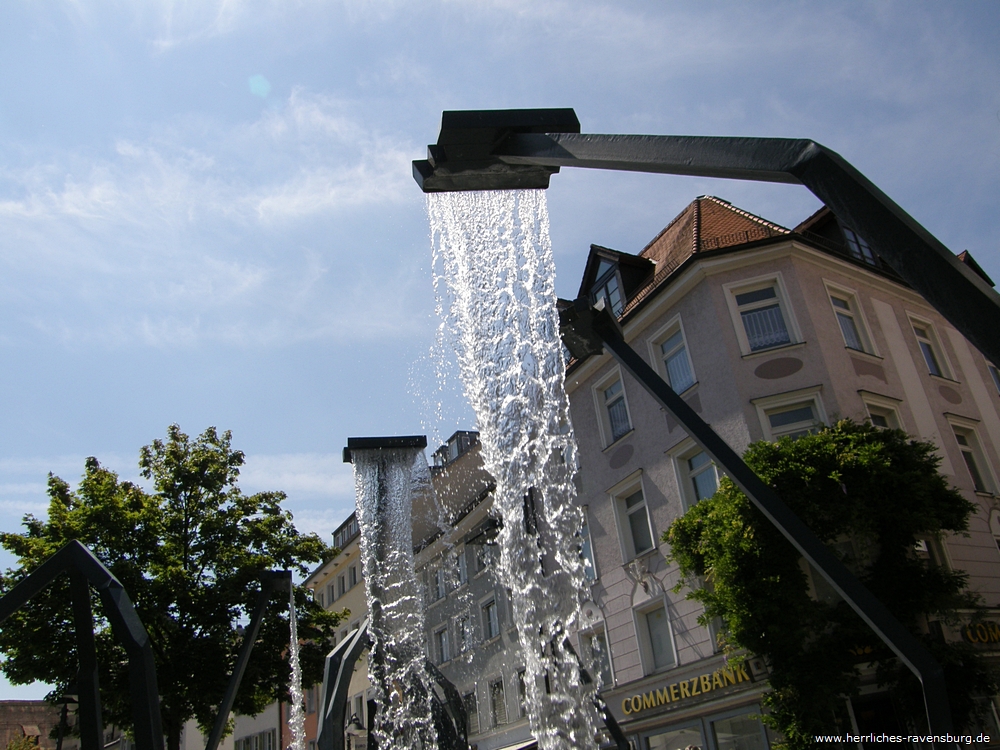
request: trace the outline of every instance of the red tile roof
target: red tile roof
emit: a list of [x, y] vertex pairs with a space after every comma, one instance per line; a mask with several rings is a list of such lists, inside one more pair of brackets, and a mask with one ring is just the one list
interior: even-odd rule
[[712, 196], [701, 196], [693, 201], [656, 236], [638, 255], [656, 262], [656, 272], [650, 282], [629, 300], [624, 310], [623, 315], [633, 308], [686, 260], [696, 253], [744, 244], [751, 242], [791, 234], [788, 229], [741, 209], [722, 199]]

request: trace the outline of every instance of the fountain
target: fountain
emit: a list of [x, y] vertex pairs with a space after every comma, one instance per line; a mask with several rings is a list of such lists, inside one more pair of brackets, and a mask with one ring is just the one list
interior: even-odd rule
[[[438, 143], [428, 146], [428, 159], [413, 162], [413, 176], [425, 194], [473, 191], [512, 191], [548, 187], [550, 175], [568, 166], [804, 184], [850, 226], [864, 235], [875, 252], [992, 361], [1000, 361], [1000, 296], [942, 244], [839, 155], [810, 140], [714, 137], [583, 135], [572, 109], [444, 112]], [[534, 316], [518, 307], [546, 282], [533, 275], [539, 271], [551, 278], [551, 267], [507, 262], [511, 248], [530, 245], [511, 226], [496, 192], [484, 192], [440, 202], [431, 194], [428, 201], [433, 231], [439, 233], [449, 287], [465, 386], [479, 417], [490, 426], [492, 447], [516, 447], [523, 430], [530, 433], [536, 421], [518, 422], [521, 404], [543, 390], [534, 376], [550, 363], [530, 346], [521, 346], [517, 335], [548, 315], [549, 307]], [[877, 599], [872, 596], [717, 434], [664, 382], [624, 340], [616, 319], [584, 298], [562, 304], [564, 343], [580, 358], [606, 349], [687, 432], [697, 445], [734, 479], [747, 496], [915, 675], [922, 683], [928, 725], [935, 735], [951, 733], [952, 721], [941, 666]], [[511, 453], [513, 465], [530, 456], [530, 471], [552, 463], [552, 455], [532, 449]], [[510, 492], [536, 489], [552, 494], [548, 485], [521, 485], [509, 474], [504, 518], [513, 516]], [[472, 254], [482, 254], [500, 267], [486, 269]], [[470, 301], [492, 307], [493, 318], [470, 306]], [[565, 546], [557, 542], [555, 558], [565, 563]], [[551, 445], [541, 433], [530, 436], [543, 448]], [[545, 712], [530, 711], [533, 728]], [[519, 381], [529, 388], [524, 392], [506, 387]], [[531, 619], [522, 621], [524, 632], [535, 626]], [[525, 193], [512, 192], [516, 204]], [[530, 638], [522, 636], [522, 645], [530, 648]], [[513, 440], [503, 431], [514, 428]], [[500, 322], [513, 326], [513, 335]]]
[[361, 551], [369, 613], [369, 632], [371, 640], [370, 670], [379, 708], [374, 734], [378, 747], [403, 747], [422, 750], [438, 747], [437, 731], [434, 725], [432, 703], [433, 680], [427, 669], [424, 653], [423, 610], [419, 587], [414, 574], [412, 531], [413, 468], [415, 461], [422, 460], [426, 437], [350, 438], [343, 459], [352, 463], [354, 468]]
[[544, 194], [536, 189], [505, 192], [456, 193], [429, 196], [428, 205], [437, 270], [445, 280], [441, 303], [457, 354], [464, 389], [477, 417], [485, 466], [496, 482], [494, 510], [499, 516], [500, 579], [508, 586], [524, 664], [528, 715], [534, 735], [543, 750], [595, 747], [597, 715], [593, 707], [594, 685], [581, 680], [580, 664], [567, 639], [579, 624], [580, 592], [586, 590], [577, 537], [584, 520], [575, 500], [576, 447], [563, 380], [565, 365], [559, 340], [553, 264]]
[[299, 654], [299, 647], [297, 625], [297, 617], [295, 609], [294, 587], [289, 587], [289, 620], [290, 636], [289, 657], [291, 674], [290, 678], [289, 689], [291, 704], [290, 713], [288, 722], [292, 739], [288, 750], [305, 750], [305, 726], [304, 695], [302, 687], [302, 675]]

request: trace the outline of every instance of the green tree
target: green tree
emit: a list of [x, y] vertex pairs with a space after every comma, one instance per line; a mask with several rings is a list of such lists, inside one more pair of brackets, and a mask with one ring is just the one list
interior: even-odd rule
[[[77, 539], [92, 550], [126, 588], [150, 636], [155, 655], [163, 726], [169, 750], [177, 750], [184, 722], [194, 717], [205, 732], [212, 724], [242, 642], [238, 626], [250, 617], [259, 588], [257, 575], [267, 569], [291, 569], [306, 576], [310, 566], [336, 553], [315, 535], [296, 531], [290, 513], [281, 509], [284, 493], [269, 491], [246, 496], [236, 483], [245, 455], [231, 447], [231, 434], [210, 428], [194, 441], [173, 424], [165, 438], [141, 449], [139, 464], [142, 476], [153, 483], [151, 492], [120, 478], [90, 457], [77, 490], [50, 473], [48, 520], [25, 516], [25, 533], [0, 533], [0, 545], [17, 556], [20, 566], [0, 576], [0, 590], [7, 591], [69, 540]], [[40, 680], [54, 684], [56, 696], [76, 679], [77, 662], [68, 583], [63, 576], [0, 628], [0, 651], [6, 656], [0, 668], [14, 685]], [[288, 697], [288, 595], [274, 594], [233, 708], [237, 713], [254, 715], [275, 699]], [[115, 641], [96, 597], [93, 597], [104, 720], [127, 730], [131, 727], [130, 693], [125, 652]], [[323, 611], [301, 587], [295, 591], [304, 685], [321, 681], [323, 656], [332, 645], [335, 627], [346, 614]]]
[[[944, 642], [929, 621], [956, 622], [956, 610], [974, 610], [980, 602], [967, 588], [967, 575], [932, 563], [915, 554], [915, 539], [937, 539], [946, 531], [963, 533], [975, 507], [939, 475], [933, 445], [909, 440], [905, 433], [844, 420], [819, 434], [751, 445], [743, 459], [933, 654], [944, 667], [956, 722], [971, 716], [974, 696], [995, 694], [995, 678], [969, 644]], [[875, 663], [879, 683], [893, 690], [896, 700], [918, 725], [924, 721], [920, 685], [843, 600], [820, 581], [811, 597], [807, 564], [790, 544], [728, 478], [721, 479], [716, 495], [697, 504], [674, 522], [665, 535], [692, 598], [705, 604], [704, 624], [717, 616], [724, 621], [726, 647], [764, 656], [771, 666], [770, 690], [763, 701], [771, 713], [764, 720], [783, 733], [787, 748], [811, 747], [813, 734], [828, 733], [844, 707], [844, 696], [857, 694], [860, 667]]]

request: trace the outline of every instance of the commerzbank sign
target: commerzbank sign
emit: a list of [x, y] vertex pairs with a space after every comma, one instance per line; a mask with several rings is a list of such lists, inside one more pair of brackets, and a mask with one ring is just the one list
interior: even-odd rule
[[752, 681], [743, 663], [732, 667], [728, 667], [669, 684], [644, 694], [637, 694], [625, 697], [622, 701], [622, 712], [627, 715], [637, 714], [650, 709], [679, 702], [739, 683]]

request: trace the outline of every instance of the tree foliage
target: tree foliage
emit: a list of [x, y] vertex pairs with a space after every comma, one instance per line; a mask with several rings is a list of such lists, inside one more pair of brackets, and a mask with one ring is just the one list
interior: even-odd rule
[[[259, 589], [258, 574], [264, 570], [291, 569], [305, 576], [312, 565], [335, 553], [315, 535], [296, 531], [290, 513], [281, 509], [284, 493], [269, 491], [246, 496], [237, 485], [245, 454], [231, 448], [231, 434], [210, 428], [194, 441], [173, 424], [165, 438], [141, 449], [139, 465], [142, 476], [153, 483], [151, 492], [120, 478], [90, 457], [77, 490], [50, 473], [48, 520], [25, 516], [25, 533], [0, 533], [0, 545], [17, 556], [20, 566], [0, 576], [0, 588], [4, 593], [70, 540], [77, 539], [92, 550], [126, 588], [149, 635], [154, 650], [164, 731], [170, 748], [177, 749], [183, 723], [194, 717], [205, 731], [212, 725], [242, 642], [239, 626], [250, 618]], [[68, 583], [64, 576], [6, 622], [0, 631], [0, 649], [6, 656], [0, 668], [13, 684], [41, 680], [55, 685], [56, 696], [76, 679], [77, 659]], [[275, 699], [288, 698], [288, 594], [274, 594], [234, 705], [235, 712], [254, 715]], [[131, 727], [130, 692], [125, 652], [115, 641], [95, 595], [93, 599], [104, 721], [126, 729]], [[323, 660], [342, 615], [325, 611], [298, 587], [295, 596], [305, 685], [321, 681]]]
[[[927, 561], [915, 553], [916, 538], [938, 539], [946, 531], [962, 533], [975, 507], [939, 475], [933, 445], [909, 440], [905, 433], [844, 420], [819, 434], [751, 445], [743, 459], [926, 647], [944, 667], [956, 722], [973, 710], [973, 696], [994, 694], [997, 686], [982, 660], [967, 643], [946, 643], [928, 627], [928, 620], [955, 621], [957, 610], [976, 609], [978, 598], [967, 590], [967, 575]], [[875, 663], [879, 683], [892, 689], [897, 702], [918, 726], [924, 721], [920, 686], [857, 615], [804, 562], [794, 548], [725, 476], [714, 496], [700, 502], [673, 523], [664, 536], [694, 598], [705, 605], [704, 623], [718, 616], [726, 624], [726, 645], [765, 657], [771, 667], [770, 690], [763, 701], [771, 713], [765, 720], [783, 733], [788, 748], [810, 747], [814, 734], [828, 733], [847, 696], [857, 693], [861, 668]]]

